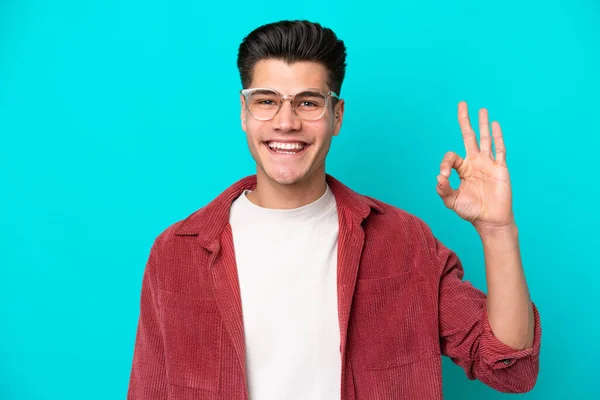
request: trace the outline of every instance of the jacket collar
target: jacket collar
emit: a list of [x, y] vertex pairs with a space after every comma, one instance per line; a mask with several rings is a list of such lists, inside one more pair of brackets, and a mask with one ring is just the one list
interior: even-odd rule
[[[175, 232], [178, 236], [198, 236], [201, 245], [208, 249], [215, 249], [218, 245], [218, 240], [229, 221], [230, 206], [234, 200], [242, 194], [244, 190], [253, 190], [256, 186], [256, 175], [251, 175], [237, 181], [204, 207], [193, 213], [180, 223]], [[330, 175], [326, 175], [326, 180], [335, 197], [338, 208], [346, 212], [355, 220], [359, 222], [368, 217], [372, 210], [383, 214], [383, 209], [370, 198], [359, 194], [355, 192]]]

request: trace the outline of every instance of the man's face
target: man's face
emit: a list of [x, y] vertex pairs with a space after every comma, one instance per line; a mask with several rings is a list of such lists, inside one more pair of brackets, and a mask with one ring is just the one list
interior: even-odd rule
[[[324, 114], [320, 119], [312, 121], [302, 119], [292, 111], [291, 101], [284, 101], [279, 111], [273, 119], [265, 121], [255, 119], [246, 109], [244, 96], [241, 96], [242, 111], [241, 116], [242, 128], [246, 133], [249, 149], [257, 165], [257, 173], [278, 184], [291, 185], [307, 181], [324, 173], [325, 158], [329, 150], [332, 138], [340, 132], [343, 115], [343, 101], [339, 100], [334, 109], [332, 105], [334, 99], [330, 97]], [[327, 70], [322, 64], [313, 62], [297, 62], [289, 65], [282, 60], [260, 60], [255, 67], [250, 88], [267, 88], [274, 89], [284, 95], [291, 95], [305, 89], [317, 89], [326, 94], [330, 89], [327, 85]]]

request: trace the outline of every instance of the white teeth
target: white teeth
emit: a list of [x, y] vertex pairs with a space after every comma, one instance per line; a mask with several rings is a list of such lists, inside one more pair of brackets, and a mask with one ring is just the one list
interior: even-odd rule
[[303, 149], [306, 145], [299, 143], [289, 143], [273, 142], [269, 142], [268, 145], [271, 148], [275, 149], [290, 150], [294, 149], [295, 150], [299, 150]]

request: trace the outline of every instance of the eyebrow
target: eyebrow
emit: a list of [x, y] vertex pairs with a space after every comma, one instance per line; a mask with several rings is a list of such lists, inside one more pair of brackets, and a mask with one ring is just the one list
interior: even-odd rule
[[256, 94], [261, 94], [263, 95], [268, 94], [272, 94], [277, 92], [271, 89], [260, 89], [253, 92]]
[[304, 95], [312, 97], [318, 97], [323, 96], [323, 92], [322, 94], [321, 92], [309, 89], [310, 90], [307, 90], [301, 91], [296, 94], [299, 94]]
[[[296, 93], [297, 95], [299, 94], [312, 97], [317, 97], [322, 96], [325, 94], [319, 90], [321, 89], [311, 88], [307, 88], [301, 90]], [[279, 93], [276, 89], [266, 88], [256, 88], [253, 93], [261, 95], [266, 95], [275, 93]]]

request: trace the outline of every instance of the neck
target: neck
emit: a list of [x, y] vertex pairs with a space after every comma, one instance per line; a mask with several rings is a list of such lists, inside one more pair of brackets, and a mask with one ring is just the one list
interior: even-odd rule
[[261, 171], [257, 171], [257, 184], [255, 189], [248, 195], [248, 199], [253, 203], [263, 208], [278, 209], [295, 209], [312, 203], [320, 198], [326, 192], [326, 176], [324, 171], [311, 177], [307, 177], [296, 183], [288, 185], [283, 185], [273, 181]]

